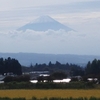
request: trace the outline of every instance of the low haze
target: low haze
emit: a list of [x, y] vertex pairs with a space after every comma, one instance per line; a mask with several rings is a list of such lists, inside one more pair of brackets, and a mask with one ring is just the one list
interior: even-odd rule
[[[99, 29], [100, 23], [100, 1], [98, 0], [49, 0], [51, 1], [43, 0], [36, 0], [19, 0], [21, 1], [15, 0], [0, 0], [0, 49], [1, 47], [0, 52], [10, 52], [14, 53], [19, 52], [39, 53], [54, 54], [68, 54], [89, 55], [100, 55], [100, 47], [99, 43], [100, 39], [99, 40], [100, 35], [99, 30], [100, 32], [100, 27]], [[25, 31], [18, 31], [17, 29], [33, 21], [39, 17], [44, 15], [49, 16], [60, 23], [70, 28], [74, 30], [72, 30], [67, 32], [63, 29], [56, 30], [49, 29], [45, 31], [37, 31], [28, 29]]]

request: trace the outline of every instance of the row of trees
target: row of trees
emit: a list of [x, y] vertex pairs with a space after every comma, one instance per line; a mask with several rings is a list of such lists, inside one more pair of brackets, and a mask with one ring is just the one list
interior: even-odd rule
[[22, 67], [23, 71], [24, 72], [37, 71], [49, 71], [51, 74], [57, 72], [63, 72], [67, 74], [69, 76], [70, 75], [71, 76], [75, 75], [74, 76], [80, 75], [83, 76], [84, 74], [84, 68], [80, 67], [79, 65], [66, 63], [67, 64], [61, 64], [60, 62], [56, 61], [56, 63], [49, 62], [49, 64], [44, 64], [46, 63], [42, 64], [37, 64], [37, 63], [34, 65], [31, 64], [30, 67]]
[[[62, 64], [59, 62], [58, 61], [54, 64], [50, 62], [49, 62], [48, 66], [47, 64], [37, 64], [33, 66], [31, 63], [31, 66], [26, 68], [26, 71], [28, 68], [28, 71], [50, 71], [51, 73], [58, 72], [63, 72], [67, 74], [67, 75], [69, 74], [71, 76], [80, 76], [78, 75], [83, 76], [90, 76], [88, 75], [96, 76], [100, 76], [100, 60], [95, 59], [91, 62], [89, 61], [85, 68], [78, 66], [80, 65], [71, 64], [65, 63], [67, 64]], [[12, 73], [16, 75], [21, 75], [22, 73], [22, 67], [20, 63], [19, 64], [18, 60], [10, 58], [9, 56], [7, 59], [0, 58], [0, 74], [3, 74], [3, 76], [6, 72], [6, 74], [8, 73]], [[59, 76], [58, 74], [60, 73], [56, 73], [57, 75], [55, 76]], [[25, 71], [24, 67], [23, 70], [24, 71]]]
[[[94, 59], [94, 60], [90, 62], [90, 60], [85, 67], [82, 67], [78, 65], [72, 64], [67, 64], [69, 63], [63, 64], [62, 64], [59, 62], [58, 61], [54, 64], [50, 62], [49, 62], [48, 66], [47, 64], [37, 64], [33, 66], [31, 63], [31, 66], [25, 69], [23, 67], [23, 71], [26, 71], [24, 70], [29, 71], [49, 71], [52, 73], [50, 74], [57, 72], [62, 72], [66, 74], [68, 75], [66, 76], [78, 76], [93, 77], [99, 77], [100, 75], [100, 60]], [[59, 78], [60, 75], [61, 74], [57, 75]]]
[[13, 59], [12, 60], [9, 56], [7, 59], [0, 58], [0, 74], [4, 75], [5, 74], [11, 73], [15, 75], [21, 75], [22, 73], [22, 69], [21, 64], [17, 61], [19, 60]]
[[[90, 60], [84, 69], [80, 67], [72, 67], [71, 65], [70, 76], [72, 75], [71, 80], [72, 81], [82, 81], [87, 82], [88, 80], [86, 79], [90, 78], [94, 79], [92, 81], [93, 83], [97, 83], [100, 82], [100, 60], [94, 59], [91, 63]], [[57, 79], [62, 79], [67, 78], [67, 74], [63, 72], [55, 72], [49, 76], [45, 77], [41, 76], [37, 78], [39, 82], [44, 82], [42, 81], [47, 80], [48, 82], [52, 82], [52, 80]], [[97, 79], [98, 78], [98, 80], [94, 80]], [[83, 77], [78, 77], [81, 76]]]
[[85, 75], [96, 76], [100, 76], [100, 60], [95, 59], [91, 62], [89, 61], [85, 69]]

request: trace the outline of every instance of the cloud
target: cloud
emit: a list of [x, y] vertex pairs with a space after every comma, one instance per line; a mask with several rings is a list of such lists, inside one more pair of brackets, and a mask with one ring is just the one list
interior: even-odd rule
[[94, 55], [96, 54], [100, 54], [99, 51], [100, 46], [99, 45], [99, 39], [100, 35], [99, 32], [96, 34], [92, 33], [90, 34], [78, 32], [74, 32], [74, 31], [67, 32], [63, 30], [53, 31], [54, 30], [49, 30], [44, 32], [40, 32], [31, 30], [28, 30], [24, 32], [22, 31], [11, 31], [5, 34], [6, 33], [0, 33], [0, 48], [1, 48], [0, 52], [28, 52], [41, 53], [45, 53], [62, 54], [90, 54]]
[[[59, 30], [59, 31], [53, 31], [53, 30], [49, 30], [44, 32], [38, 32], [38, 31], [28, 30], [24, 32], [23, 31], [11, 31], [7, 33], [0, 33], [0, 42], [2, 45], [1, 45], [1, 49], [3, 45], [6, 47], [4, 48], [6, 51], [14, 51], [15, 50], [15, 52], [21, 51], [20, 50], [22, 50], [28, 52], [28, 51], [31, 51], [32, 52], [31, 50], [27, 50], [27, 49], [26, 50], [23, 50], [24, 48], [29, 48], [30, 49], [32, 45], [34, 45], [33, 49], [34, 47], [37, 48], [38, 45], [38, 49], [39, 47], [43, 46], [43, 47], [46, 46], [47, 49], [49, 47], [49, 45], [53, 45], [51, 47], [53, 47], [59, 44], [63, 40], [63, 41], [66, 41], [66, 39], [68, 39], [69, 37], [72, 37], [70, 35], [72, 35], [74, 32], [68, 32], [66, 33], [66, 31], [63, 30]], [[9, 46], [10, 48], [8, 48], [6, 49], [7, 46]], [[15, 50], [15, 48], [17, 49]], [[18, 50], [18, 51], [16, 51], [16, 50]], [[75, 36], [75, 34], [74, 35]], [[22, 46], [22, 45], [24, 45]], [[7, 49], [9, 49], [7, 50]], [[55, 44], [55, 45], [54, 45]], [[19, 48], [18, 47], [19, 47]], [[43, 48], [42, 48], [43, 49]], [[37, 51], [38, 51], [38, 50]]]
[[26, 31], [18, 31], [14, 30], [16, 31], [11, 31], [7, 33], [8, 36], [12, 38], [17, 38], [15, 39], [19, 38], [28, 40], [32, 41], [30, 40], [36, 41], [40, 40], [41, 38], [41, 40], [45, 38], [49, 39], [51, 36], [52, 39], [59, 38], [67, 38], [71, 36], [78, 37], [76, 36], [82, 37], [86, 35], [87, 34], [81, 34], [77, 32], [73, 31], [70, 31], [66, 32], [65, 30], [61, 29], [57, 31], [52, 30], [50, 29], [46, 31], [36, 31], [27, 29]]

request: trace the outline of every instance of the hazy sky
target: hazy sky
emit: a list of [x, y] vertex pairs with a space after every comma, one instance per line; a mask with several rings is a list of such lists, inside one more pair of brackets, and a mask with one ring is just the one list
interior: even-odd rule
[[76, 2], [80, 2], [91, 1], [96, 1], [94, 0], [41, 0], [43, 1], [39, 0], [0, 0], [0, 8], [1, 12], [3, 10], [10, 10], [14, 8], [25, 7], [32, 7], [41, 6], [54, 5], [67, 4]]
[[[100, 44], [99, 46], [100, 38], [100, 0], [0, 0], [0, 49], [1, 47], [0, 52], [24, 52], [43, 53], [63, 54], [67, 54], [96, 55], [100, 55]], [[66, 32], [64, 30], [52, 31], [54, 30], [49, 30], [45, 32], [40, 32], [29, 30], [25, 32], [20, 31], [16, 31], [16, 29], [34, 20], [41, 15], [47, 15], [53, 18], [63, 24], [69, 27], [74, 29], [76, 31]]]

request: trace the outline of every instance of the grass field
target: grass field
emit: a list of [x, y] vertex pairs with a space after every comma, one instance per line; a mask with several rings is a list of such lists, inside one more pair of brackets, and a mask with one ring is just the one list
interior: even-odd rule
[[26, 99], [30, 99], [34, 96], [38, 98], [42, 98], [47, 97], [47, 98], [52, 97], [64, 97], [62, 98], [71, 97], [75, 98], [82, 97], [88, 97], [88, 98], [92, 96], [96, 97], [100, 97], [100, 90], [62, 90], [58, 89], [60, 90], [0, 90], [0, 97], [8, 97], [13, 98], [18, 97], [16, 98], [21, 97], [25, 97]]

